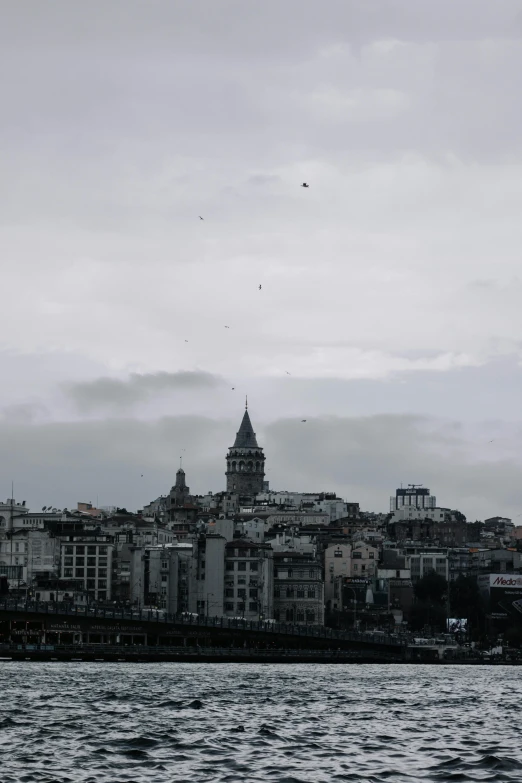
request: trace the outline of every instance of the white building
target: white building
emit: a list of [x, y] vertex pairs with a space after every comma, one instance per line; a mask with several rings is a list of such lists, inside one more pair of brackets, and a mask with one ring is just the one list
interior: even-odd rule
[[392, 512], [405, 506], [410, 507], [415, 507], [424, 509], [436, 507], [436, 497], [431, 495], [429, 489], [418, 485], [409, 484], [406, 489], [402, 487], [397, 489], [395, 496], [390, 497], [390, 511]]
[[447, 580], [449, 579], [449, 563], [447, 554], [440, 552], [429, 552], [410, 555], [408, 558], [412, 581], [415, 582], [419, 580], [429, 573], [434, 571]]

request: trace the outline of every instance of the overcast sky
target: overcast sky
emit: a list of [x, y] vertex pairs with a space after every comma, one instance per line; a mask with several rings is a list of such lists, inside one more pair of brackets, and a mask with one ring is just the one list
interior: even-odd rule
[[520, 261], [522, 242], [522, 0], [263, 0], [93, 0], [85, 1], [0, 0], [0, 254], [2, 266], [0, 496], [8, 497], [13, 478], [16, 496], [32, 505], [71, 506], [87, 500], [136, 508], [169, 490], [182, 454], [192, 492], [224, 489], [225, 454], [238, 428], [247, 392], [252, 420], [266, 454], [272, 488], [309, 491], [333, 490], [369, 510], [384, 511], [399, 482], [429, 485], [441, 505], [460, 508], [471, 520], [504, 513], [522, 524], [522, 267]]

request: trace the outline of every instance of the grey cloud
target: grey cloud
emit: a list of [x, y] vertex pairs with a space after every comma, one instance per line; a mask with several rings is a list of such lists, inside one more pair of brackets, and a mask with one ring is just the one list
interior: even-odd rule
[[106, 408], [125, 408], [146, 400], [155, 395], [179, 391], [204, 390], [214, 389], [223, 383], [222, 379], [210, 373], [199, 371], [179, 371], [174, 373], [162, 372], [143, 374], [133, 373], [125, 380], [107, 377], [99, 378], [93, 381], [71, 384], [65, 387], [66, 392], [80, 411], [86, 412]]
[[0, 415], [4, 421], [17, 424], [28, 424], [40, 419], [48, 417], [49, 411], [46, 406], [37, 402], [31, 403], [22, 403], [5, 406], [0, 412]]
[[[302, 425], [300, 415], [263, 425], [252, 412], [253, 423], [267, 458], [267, 476], [272, 488], [307, 491], [331, 490], [361, 504], [364, 509], [388, 511], [389, 497], [401, 482], [421, 482], [430, 487], [441, 505], [459, 508], [471, 519], [499, 514], [515, 517], [522, 510], [522, 489], [520, 485], [521, 450], [511, 456], [480, 453], [466, 429], [453, 422], [409, 416], [337, 417], [310, 418]], [[195, 416], [191, 417], [166, 417], [154, 422], [109, 419], [105, 421], [24, 426], [0, 423], [0, 473], [14, 477], [18, 495], [35, 508], [47, 503], [71, 507], [78, 501], [99, 499], [99, 503], [138, 508], [171, 488], [181, 455], [191, 492], [219, 491], [225, 488], [224, 456], [236, 433], [240, 419], [218, 420]], [[519, 449], [520, 428], [510, 428], [512, 441]]]

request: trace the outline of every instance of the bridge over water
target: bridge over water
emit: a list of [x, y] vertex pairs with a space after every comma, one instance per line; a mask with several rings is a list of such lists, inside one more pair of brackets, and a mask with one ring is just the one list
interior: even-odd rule
[[[59, 648], [91, 650], [113, 648], [114, 653], [125, 648], [127, 656], [135, 646], [164, 657], [168, 651], [183, 651], [186, 657], [196, 653], [201, 656], [203, 648], [208, 656], [226, 649], [228, 655], [243, 656], [248, 651], [266, 659], [269, 653], [286, 651], [346, 653], [350, 659], [401, 661], [412, 658], [411, 648], [405, 640], [396, 635], [342, 631], [311, 625], [307, 626], [261, 621], [247, 621], [222, 617], [208, 617], [185, 614], [172, 615], [152, 610], [81, 607], [62, 603], [12, 600], [8, 598], [0, 601], [0, 644], [12, 650], [20, 649], [45, 652], [47, 648]], [[421, 657], [430, 656], [426, 649]]]

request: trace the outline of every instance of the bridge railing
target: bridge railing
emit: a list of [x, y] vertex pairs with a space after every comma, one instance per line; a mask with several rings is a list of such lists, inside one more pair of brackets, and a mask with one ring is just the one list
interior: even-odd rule
[[[147, 655], [154, 656], [171, 655], [190, 656], [194, 657], [207, 655], [228, 657], [232, 655], [247, 658], [253, 655], [260, 657], [270, 657], [274, 655], [284, 657], [297, 656], [301, 658], [314, 657], [323, 657], [328, 660], [335, 658], [345, 659], [350, 658], [357, 659], [369, 653], [364, 651], [350, 650], [321, 650], [307, 649], [299, 650], [283, 647], [272, 649], [221, 647], [191, 647], [177, 646], [117, 645], [82, 643], [65, 645], [33, 644], [25, 644], [9, 643], [0, 645], [0, 657], [13, 653], [27, 652], [63, 653], [80, 658], [82, 654], [91, 655], [130, 655], [134, 656]], [[395, 659], [398, 654], [385, 650], [375, 652], [380, 658]]]
[[71, 616], [98, 619], [112, 619], [121, 621], [161, 623], [178, 625], [216, 627], [233, 630], [245, 630], [273, 634], [323, 638], [342, 641], [352, 641], [396, 647], [408, 645], [408, 640], [399, 636], [346, 630], [340, 631], [316, 625], [299, 625], [261, 620], [257, 621], [223, 617], [210, 617], [188, 613], [171, 614], [162, 611], [128, 608], [86, 607], [63, 602], [44, 602], [32, 600], [18, 600], [6, 598], [0, 601], [0, 611], [22, 612], [61, 616]]

